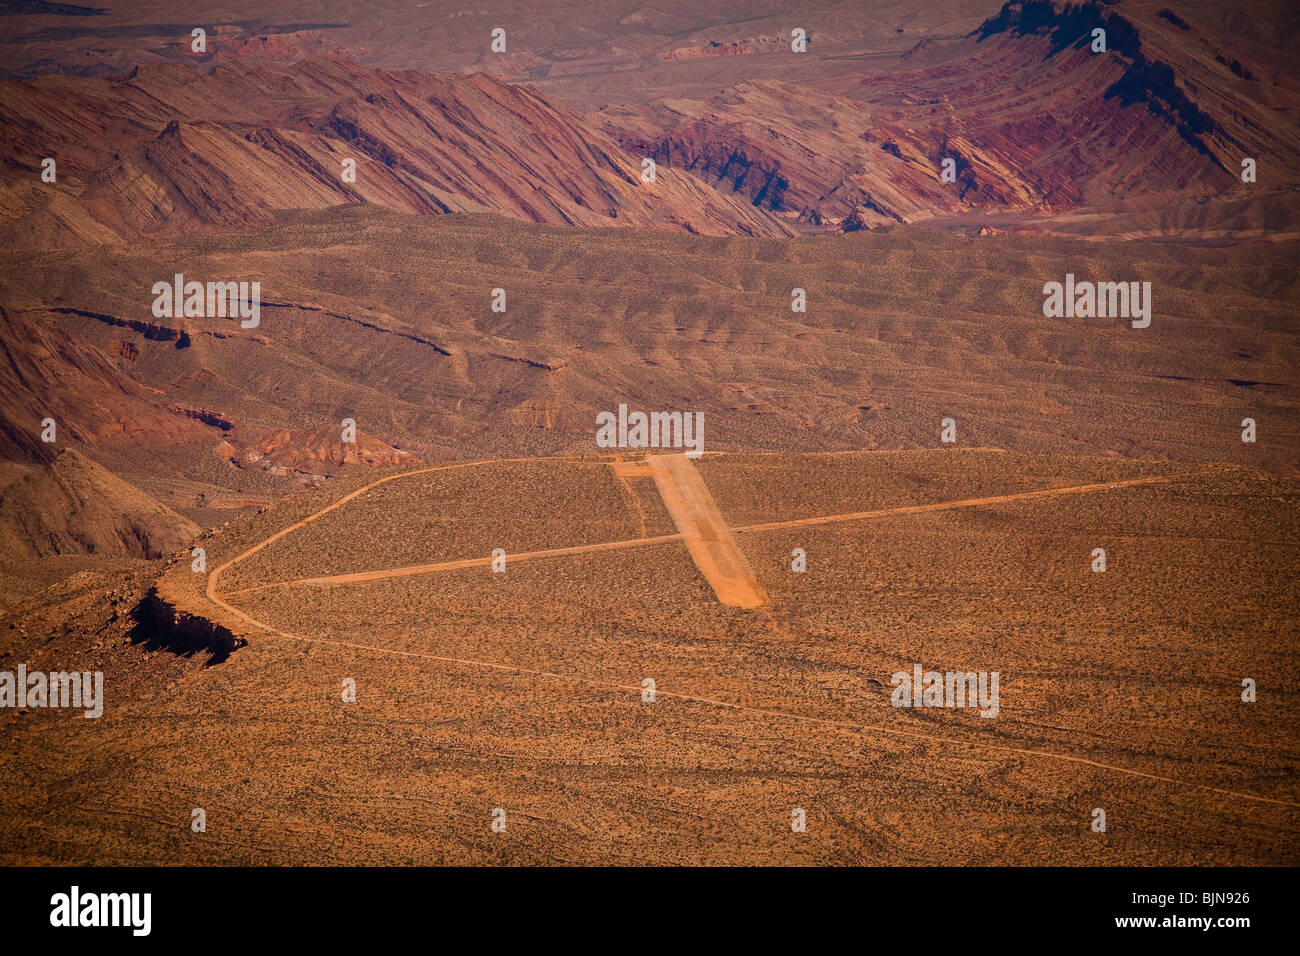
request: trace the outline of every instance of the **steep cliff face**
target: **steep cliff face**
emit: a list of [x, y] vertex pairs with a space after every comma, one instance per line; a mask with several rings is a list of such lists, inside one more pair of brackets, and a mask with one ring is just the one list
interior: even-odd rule
[[209, 663], [221, 663], [237, 648], [247, 646], [248, 640], [203, 613], [177, 606], [174, 598], [164, 593], [165, 583], [160, 582], [160, 586], [152, 587], [132, 612], [137, 625], [136, 640], [150, 649], [166, 650], [183, 655], [209, 653]]

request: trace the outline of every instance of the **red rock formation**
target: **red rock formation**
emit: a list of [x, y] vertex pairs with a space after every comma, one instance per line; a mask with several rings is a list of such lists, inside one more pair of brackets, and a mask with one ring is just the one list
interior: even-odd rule
[[266, 435], [244, 455], [244, 462], [271, 469], [281, 469], [306, 474], [329, 474], [344, 465], [364, 465], [372, 467], [416, 463], [420, 460], [408, 452], [393, 447], [360, 431], [356, 432], [355, 441], [343, 442], [341, 427], [330, 426], [311, 430], [280, 429]]
[[[1300, 145], [1300, 131], [1278, 111], [1297, 107], [1295, 91], [1188, 19], [1141, 4], [1034, 2], [1010, 3], [969, 37], [940, 45], [922, 40], [900, 58], [903, 69], [869, 75], [841, 97], [810, 86], [771, 81], [744, 82], [707, 101], [674, 99], [643, 108], [607, 108], [597, 115], [605, 128], [630, 150], [655, 156], [661, 163], [688, 170], [721, 190], [731, 189], [765, 208], [813, 225], [855, 228], [975, 213], [1022, 213], [1037, 218], [1074, 210], [1162, 209], [1173, 192], [1196, 197], [1240, 193], [1240, 160], [1249, 156], [1272, 168], [1285, 168]], [[1107, 30], [1107, 52], [1090, 52], [1093, 28]], [[940, 181], [942, 159], [956, 160], [956, 183]]]
[[[197, 440], [208, 431], [201, 424], [157, 406], [157, 390], [144, 385], [121, 367], [126, 360], [110, 358], [104, 351], [71, 327], [69, 321], [97, 322], [75, 309], [58, 310], [64, 319], [54, 319], [38, 310], [30, 312], [9, 311], [0, 306], [0, 456], [20, 460], [45, 460], [69, 441], [136, 441], [146, 435], [154, 446], [166, 446]], [[42, 419], [55, 419], [57, 443], [50, 445], [40, 441]]]
[[[223, 63], [206, 76], [176, 65], [138, 69], [116, 79], [48, 78], [36, 81], [0, 83], [0, 135], [13, 144], [13, 163], [0, 177], [0, 188], [19, 212], [0, 229], [0, 236], [19, 248], [61, 248], [191, 229], [198, 225], [256, 228], [273, 222], [278, 211], [369, 203], [408, 213], [491, 212], [540, 223], [588, 226], [651, 226], [708, 234], [790, 235], [787, 225], [733, 196], [718, 194], [676, 171], [662, 170], [652, 185], [641, 181], [641, 160], [533, 90], [482, 76], [439, 76], [371, 70], [343, 60], [315, 59], [282, 70], [257, 62]], [[56, 185], [39, 182], [40, 160], [55, 155], [61, 172]], [[356, 161], [355, 183], [343, 180], [343, 160]]]

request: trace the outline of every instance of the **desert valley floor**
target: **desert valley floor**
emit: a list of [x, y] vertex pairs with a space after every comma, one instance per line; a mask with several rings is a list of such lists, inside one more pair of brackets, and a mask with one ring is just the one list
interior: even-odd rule
[[[91, 722], [33, 713], [8, 720], [6, 754], [39, 755], [39, 770], [0, 825], [15, 859], [39, 835], [51, 862], [758, 862], [997, 863], [1036, 857], [1074, 863], [1295, 862], [1297, 748], [1279, 708], [1240, 705], [1240, 679], [1253, 673], [1295, 674], [1286, 647], [1295, 637], [1297, 496], [1291, 482], [1235, 466], [968, 451], [706, 455], [695, 464], [767, 599], [761, 609], [726, 607], [694, 563], [643, 462], [630, 457], [491, 461], [399, 469], [309, 491], [200, 538], [219, 574], [216, 596], [254, 637], [208, 668], [155, 647], [128, 703]], [[1002, 672], [1001, 715], [890, 707], [890, 673], [922, 666]], [[180, 603], [203, 601], [209, 579], [177, 558], [162, 578]], [[78, 605], [75, 576], [46, 612], [54, 618]], [[141, 653], [128, 636], [96, 648], [103, 659]], [[186, 827], [193, 807], [205, 808], [209, 832], [196, 836]], [[96, 609], [105, 630], [131, 601], [124, 592], [116, 609]], [[1105, 807], [1108, 833], [1089, 832], [1090, 812]], [[1108, 550], [1107, 572], [1090, 571], [1092, 548]], [[806, 811], [807, 833], [791, 833], [792, 809]], [[507, 833], [490, 830], [495, 808], [507, 810]], [[805, 549], [807, 571], [791, 571], [792, 549]], [[30, 667], [58, 652], [33, 644]], [[344, 679], [356, 681], [356, 702], [341, 701]], [[504, 573], [490, 569], [495, 547], [507, 554]], [[20, 782], [27, 770], [7, 760], [5, 776]], [[644, 678], [655, 680], [655, 702], [643, 701]]]

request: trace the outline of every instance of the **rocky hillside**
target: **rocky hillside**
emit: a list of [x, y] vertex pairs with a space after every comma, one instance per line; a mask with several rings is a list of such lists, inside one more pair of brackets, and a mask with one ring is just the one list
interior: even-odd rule
[[[642, 180], [642, 159], [533, 90], [480, 75], [446, 76], [375, 70], [338, 58], [314, 58], [284, 69], [253, 61], [219, 65], [208, 74], [180, 64], [138, 68], [111, 79], [56, 76], [0, 83], [0, 136], [9, 146], [0, 169], [0, 198], [4, 199], [0, 235], [12, 247], [51, 250], [184, 232], [199, 227], [247, 228], [268, 225], [279, 212], [366, 203], [406, 213], [490, 212], [541, 224], [658, 227], [702, 234], [788, 235], [788, 227], [742, 199], [713, 191], [680, 171], [659, 170], [652, 184]], [[41, 181], [42, 160], [56, 159], [57, 182]]]
[[[708, 100], [671, 99], [648, 106], [609, 106], [598, 115], [602, 125], [630, 151], [646, 153], [773, 212], [808, 224], [858, 228], [975, 213], [1022, 213], [1029, 217], [1166, 208], [1170, 198], [1223, 197], [1233, 204], [1234, 228], [1276, 226], [1277, 211], [1294, 209], [1283, 193], [1291, 190], [1290, 158], [1300, 146], [1299, 94], [1291, 77], [1240, 51], [1222, 32], [1190, 15], [1134, 4], [1033, 2], [1007, 4], [967, 37], [936, 41], [926, 38], [898, 57], [896, 66], [837, 87], [769, 80], [740, 82]], [[1258, 183], [1247, 189], [1240, 180], [1242, 158], [1257, 160]], [[1276, 200], [1252, 209], [1241, 221], [1239, 206], [1267, 192]], [[1185, 211], [1187, 229], [1204, 230], [1207, 216], [1190, 208]], [[1093, 30], [1105, 30], [1106, 52], [1092, 51]], [[942, 162], [954, 160], [955, 183], [941, 180]]]
[[0, 556], [7, 558], [86, 554], [148, 559], [157, 559], [184, 548], [198, 535], [200, 528], [72, 448], [63, 450], [53, 461], [4, 488], [0, 504]]

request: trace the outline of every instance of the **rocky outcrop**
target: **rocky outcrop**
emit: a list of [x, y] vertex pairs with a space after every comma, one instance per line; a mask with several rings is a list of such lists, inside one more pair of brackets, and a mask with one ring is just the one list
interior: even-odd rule
[[179, 349], [191, 345], [189, 335], [184, 330], [158, 323], [126, 318], [103, 313], [68, 307], [56, 307], [48, 310], [52, 313], [62, 315], [74, 315], [95, 320], [107, 324], [136, 331], [151, 341], [176, 342]]
[[247, 639], [204, 615], [180, 608], [162, 594], [158, 585], [151, 588], [133, 612], [137, 625], [135, 633], [137, 641], [150, 649], [163, 649], [183, 655], [206, 652], [212, 656], [208, 663], [218, 663], [224, 660], [235, 650], [248, 644]]
[[363, 465], [371, 467], [416, 463], [420, 460], [408, 452], [396, 448], [360, 431], [355, 432], [355, 441], [342, 441], [342, 428], [331, 426], [310, 430], [279, 429], [266, 435], [242, 456], [241, 464], [256, 465], [270, 470], [274, 469], [312, 475], [330, 474], [345, 465]]

